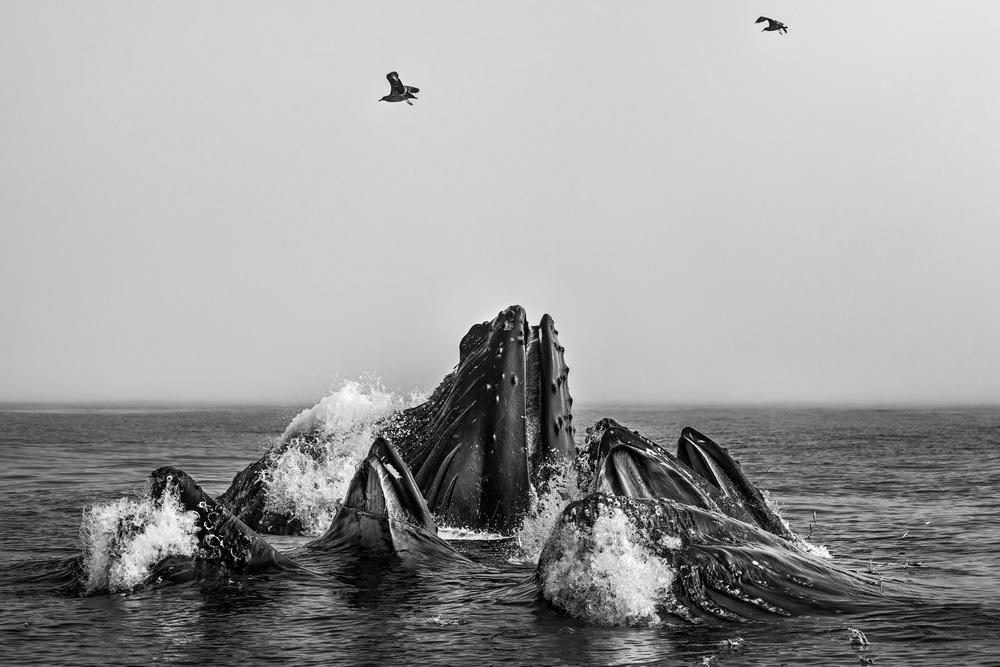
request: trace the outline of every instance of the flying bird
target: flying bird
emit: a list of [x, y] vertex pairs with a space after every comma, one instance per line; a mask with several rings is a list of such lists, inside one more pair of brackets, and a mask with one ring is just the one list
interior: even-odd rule
[[414, 93], [419, 92], [419, 88], [410, 86], [403, 85], [396, 71], [394, 71], [389, 73], [386, 77], [390, 84], [391, 88], [390, 94], [383, 97], [378, 101], [396, 102], [405, 101], [407, 104], [413, 106], [409, 99], [417, 99]]
[[787, 33], [787, 27], [781, 22], [762, 16], [755, 21], [755, 23], [760, 23], [766, 21], [769, 23], [762, 31], [778, 31]]

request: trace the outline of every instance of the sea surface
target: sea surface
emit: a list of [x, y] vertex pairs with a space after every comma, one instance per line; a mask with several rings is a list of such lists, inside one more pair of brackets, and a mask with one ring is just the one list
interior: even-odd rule
[[[212, 496], [224, 492], [235, 475], [270, 447], [304, 406], [209, 407], [4, 405], [0, 410], [0, 665], [296, 664], [301, 665], [1000, 665], [1000, 407], [857, 409], [805, 407], [717, 407], [577, 406], [573, 415], [579, 442], [587, 425], [607, 415], [672, 450], [683, 426], [692, 426], [731, 450], [751, 479], [768, 492], [796, 533], [827, 549], [838, 564], [879, 577], [901, 603], [850, 614], [711, 626], [600, 627], [569, 618], [512, 592], [534, 572], [533, 561], [484, 555], [479, 567], [422, 566], [390, 560], [344, 560], [326, 577], [280, 575], [237, 577], [82, 596], [50, 585], [66, 562], [81, 555], [81, 526], [86, 509], [141, 495], [148, 473], [164, 464], [183, 468]], [[297, 549], [310, 538], [266, 537], [283, 552]]]

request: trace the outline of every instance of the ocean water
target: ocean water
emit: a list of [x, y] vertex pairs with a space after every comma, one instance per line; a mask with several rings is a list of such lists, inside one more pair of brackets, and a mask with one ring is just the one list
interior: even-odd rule
[[[175, 465], [192, 475], [210, 495], [221, 494], [237, 472], [260, 457], [306, 406], [210, 407], [148, 407], [0, 405], [0, 665], [220, 664], [635, 665], [1000, 665], [1000, 407], [893, 409], [733, 407], [578, 406], [573, 415], [581, 442], [585, 425], [609, 416], [672, 450], [682, 427], [691, 425], [731, 450], [751, 479], [768, 492], [794, 530], [815, 545], [825, 547], [838, 564], [879, 577], [895, 603], [852, 614], [811, 616], [779, 621], [707, 626], [602, 627], [565, 617], [526, 596], [519, 586], [535, 571], [532, 559], [483, 547], [476, 566], [404, 563], [394, 559], [345, 559], [326, 564], [323, 576], [279, 575], [215, 578], [191, 583], [85, 596], [52, 585], [65, 577], [66, 564], [81, 554], [81, 529], [86, 511], [140, 497], [148, 474], [161, 465]], [[311, 538], [267, 537], [279, 550], [294, 551]], [[519, 538], [523, 547], [541, 539], [528, 528]]]

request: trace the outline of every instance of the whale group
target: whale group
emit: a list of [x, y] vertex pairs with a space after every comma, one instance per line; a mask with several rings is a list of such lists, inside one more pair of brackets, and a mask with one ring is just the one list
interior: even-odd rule
[[[475, 568], [477, 563], [439, 533], [439, 526], [475, 531], [508, 541], [537, 514], [538, 497], [556, 498], [561, 509], [553, 519], [529, 582], [537, 603], [569, 616], [597, 624], [741, 622], [846, 611], [884, 596], [880, 581], [842, 567], [794, 533], [726, 449], [690, 426], [680, 433], [675, 453], [608, 417], [596, 421], [577, 442], [564, 351], [550, 315], [531, 326], [522, 307], [512, 305], [491, 321], [474, 325], [459, 344], [459, 363], [422, 404], [395, 411], [379, 423], [367, 454], [360, 460], [326, 531], [297, 551], [284, 555], [262, 535], [302, 533], [301, 522], [268, 504], [268, 472], [281, 453], [293, 448], [303, 456], [322, 456], [322, 433], [292, 430], [258, 461], [236, 475], [230, 488], [214, 500], [185, 472], [167, 465], [152, 472], [146, 489], [154, 507], [177, 503], [193, 524], [189, 547], [167, 553], [151, 566], [141, 585], [165, 585], [220, 571], [248, 575], [294, 571], [321, 577], [315, 566], [332, 553], [362, 559], [388, 555], [403, 561], [445, 560]], [[613, 583], [630, 567], [642, 569], [635, 577], [646, 605], [623, 616], [595, 613], [597, 597], [621, 595]]]

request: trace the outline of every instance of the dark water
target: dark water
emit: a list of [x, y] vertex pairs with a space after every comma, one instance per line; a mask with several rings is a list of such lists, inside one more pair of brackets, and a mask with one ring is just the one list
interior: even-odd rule
[[[853, 615], [702, 628], [664, 626], [648, 628], [595, 627], [563, 617], [510, 592], [534, 570], [531, 564], [518, 565], [487, 559], [477, 568], [437, 565], [431, 568], [391, 561], [346, 561], [329, 565], [325, 577], [289, 575], [218, 580], [89, 597], [63, 595], [46, 589], [0, 587], [0, 664], [232, 664], [236, 662], [314, 664], [476, 664], [599, 665], [614, 664], [887, 665], [1000, 665], [1000, 408], [914, 409], [658, 408], [620, 407], [577, 409], [575, 419], [578, 429], [608, 415], [671, 448], [683, 426], [692, 425], [736, 453], [749, 475], [781, 505], [794, 530], [827, 547], [845, 567], [875, 573], [903, 602]], [[151, 470], [167, 463], [184, 469], [216, 496], [282, 432], [299, 408], [108, 409], [0, 406], [0, 574], [35, 572], [44, 580], [63, 558], [79, 555], [81, 512], [88, 506], [137, 493]], [[279, 538], [270, 541], [283, 550], [301, 546], [305, 538]], [[851, 643], [848, 627], [862, 631], [870, 643], [866, 649]]]

